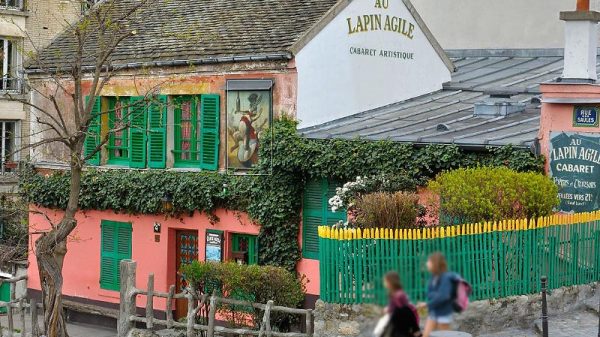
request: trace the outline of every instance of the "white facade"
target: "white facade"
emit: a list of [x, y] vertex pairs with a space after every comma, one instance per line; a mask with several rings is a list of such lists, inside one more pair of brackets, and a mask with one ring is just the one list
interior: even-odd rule
[[447, 66], [402, 0], [353, 0], [310, 40], [296, 55], [296, 65], [298, 72], [298, 117], [301, 128], [312, 126], [435, 91], [440, 90], [443, 83], [450, 80], [450, 71]]

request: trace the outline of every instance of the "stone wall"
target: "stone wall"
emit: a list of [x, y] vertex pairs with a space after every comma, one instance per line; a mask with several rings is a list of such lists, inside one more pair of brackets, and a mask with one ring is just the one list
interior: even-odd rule
[[[509, 327], [531, 328], [541, 314], [541, 294], [525, 296], [516, 296], [498, 300], [489, 300], [473, 302], [465, 312], [456, 316], [454, 329], [471, 333], [475, 336], [481, 333], [499, 331]], [[350, 305], [328, 304], [318, 300], [315, 307], [315, 337], [340, 337], [344, 336], [359, 337], [371, 337], [373, 329], [383, 312], [383, 308], [372, 305]], [[559, 316], [564, 313], [585, 309], [585, 300], [599, 295], [599, 283], [589, 285], [568, 287], [551, 291], [548, 297], [548, 304], [549, 316]], [[421, 324], [426, 320], [421, 317]]]

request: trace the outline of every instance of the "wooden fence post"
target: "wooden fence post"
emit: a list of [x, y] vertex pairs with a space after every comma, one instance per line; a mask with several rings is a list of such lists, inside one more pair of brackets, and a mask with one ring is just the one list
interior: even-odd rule
[[153, 329], [153, 323], [154, 315], [153, 308], [154, 286], [154, 274], [150, 274], [148, 278], [147, 293], [146, 316], [146, 328], [150, 330]]
[[216, 290], [214, 290], [212, 295], [210, 298], [209, 313], [208, 322], [207, 337], [214, 337], [214, 332], [216, 316], [216, 305], [217, 307], [216, 298]]
[[186, 331], [186, 337], [195, 337], [194, 327], [196, 315], [195, 304], [196, 300], [194, 298], [195, 288], [191, 283], [188, 287], [188, 291], [185, 296], [188, 302], [187, 324]]
[[136, 270], [137, 262], [130, 260], [122, 260], [120, 263], [120, 306], [117, 330], [117, 337], [126, 337], [130, 331], [134, 326], [133, 322], [129, 318], [135, 314], [136, 307], [135, 298], [135, 290]]
[[313, 326], [312, 309], [308, 309], [306, 315], [306, 335], [310, 337], [311, 336], [313, 335]]
[[272, 332], [270, 322], [270, 317], [271, 309], [274, 303], [272, 300], [269, 300], [266, 305], [259, 333], [258, 337], [264, 337], [266, 332], [267, 337], [270, 337]]
[[39, 335], [38, 314], [37, 302], [35, 299], [31, 299], [30, 302], [31, 321], [32, 325], [32, 337], [39, 337]]

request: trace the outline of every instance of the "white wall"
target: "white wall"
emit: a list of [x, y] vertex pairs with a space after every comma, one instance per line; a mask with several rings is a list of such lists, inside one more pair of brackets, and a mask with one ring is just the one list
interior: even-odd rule
[[[518, 48], [564, 48], [564, 22], [559, 20], [559, 12], [574, 10], [576, 5], [576, 0], [411, 0], [414, 5], [444, 49], [476, 49], [491, 48], [495, 49]], [[600, 0], [590, 0], [592, 9], [600, 10]]]
[[[442, 83], [450, 80], [450, 72], [429, 42], [401, 0], [389, 0], [388, 9], [375, 8], [375, 0], [354, 0], [296, 55], [296, 64], [298, 72], [298, 116], [301, 128], [315, 125], [438, 90], [442, 88]], [[349, 34], [348, 18], [356, 25], [356, 17], [369, 14], [381, 14], [384, 21], [386, 16], [402, 18], [415, 25], [413, 38], [394, 32], [379, 30]], [[407, 60], [380, 56], [383, 50], [413, 53], [414, 59]], [[375, 49], [375, 56], [350, 54], [350, 47]]]

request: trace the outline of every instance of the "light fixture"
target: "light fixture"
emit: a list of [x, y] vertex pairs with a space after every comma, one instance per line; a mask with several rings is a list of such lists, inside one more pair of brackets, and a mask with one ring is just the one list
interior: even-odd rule
[[168, 192], [165, 192], [161, 200], [163, 211], [163, 212], [168, 213], [172, 212], [173, 210], [173, 197], [172, 193], [167, 191]]

